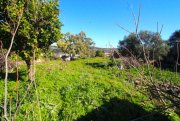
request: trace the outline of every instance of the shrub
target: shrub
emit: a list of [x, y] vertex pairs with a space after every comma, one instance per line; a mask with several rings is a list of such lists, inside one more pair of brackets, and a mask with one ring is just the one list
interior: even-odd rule
[[103, 50], [97, 50], [96, 53], [96, 57], [104, 57], [105, 54]]

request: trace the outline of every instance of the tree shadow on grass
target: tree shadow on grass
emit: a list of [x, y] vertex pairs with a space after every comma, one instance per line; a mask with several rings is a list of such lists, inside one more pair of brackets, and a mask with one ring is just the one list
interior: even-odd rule
[[96, 62], [92, 63], [87, 63], [85, 64], [94, 68], [107, 68], [105, 67], [114, 66], [110, 63], [104, 62]]
[[[17, 80], [17, 76], [16, 72], [10, 72], [12, 73], [8, 73], [8, 80], [11, 81], [16, 81]], [[26, 80], [24, 78], [25, 75], [26, 77], [27, 73], [26, 71], [19, 71], [18, 74], [18, 79], [22, 81]], [[0, 73], [0, 80], [5, 78], [5, 73], [1, 72]]]
[[155, 111], [149, 112], [143, 109], [143, 108], [136, 104], [130, 102], [126, 100], [120, 100], [116, 98], [114, 98], [107, 102], [105, 103], [101, 106], [97, 108], [91, 112], [84, 116], [83, 116], [76, 120], [77, 121], [170, 121], [167, 116], [163, 115], [158, 112]]

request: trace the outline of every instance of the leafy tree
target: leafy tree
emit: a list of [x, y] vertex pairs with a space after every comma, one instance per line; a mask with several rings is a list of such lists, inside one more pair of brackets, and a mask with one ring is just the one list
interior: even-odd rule
[[138, 45], [139, 47], [140, 43], [137, 38], [135, 34], [133, 33], [129, 35], [124, 37], [125, 38], [121, 41], [119, 41], [118, 50], [119, 48], [120, 53], [124, 56], [131, 56], [132, 54], [138, 56], [139, 52], [138, 49]]
[[60, 41], [57, 41], [57, 44], [60, 49], [61, 47], [61, 50], [65, 53], [70, 53], [70, 45], [71, 43], [69, 42], [73, 41], [70, 39], [72, 39], [72, 35], [68, 32], [69, 33], [63, 34], [63, 36]]
[[[137, 57], [137, 58], [141, 58], [144, 59], [144, 52], [145, 50], [145, 53], [149, 60], [160, 60], [165, 56], [166, 56], [169, 50], [169, 46], [162, 40], [161, 36], [157, 33], [152, 32], [148, 31], [142, 31], [138, 33], [138, 37], [133, 33], [128, 36], [123, 39], [125, 40], [119, 41], [119, 47], [118, 45], [119, 51], [120, 51], [122, 55], [127, 56], [131, 56], [133, 55]], [[144, 47], [144, 51], [143, 50], [143, 45]], [[140, 41], [141, 39], [141, 43]]]
[[176, 71], [180, 71], [180, 30], [176, 30], [176, 31], [172, 33], [172, 34], [168, 40], [167, 44], [169, 45], [170, 49], [170, 51], [169, 51], [167, 56], [161, 61], [162, 67], [168, 69], [166, 68], [171, 69]]
[[[13, 0], [11, 1], [0, 1], [0, 32], [2, 36], [6, 35], [6, 34], [2, 32], [7, 32], [8, 34], [8, 36], [7, 37], [2, 39], [2, 41], [0, 37], [0, 44], [1, 48], [0, 48], [2, 52], [2, 59], [4, 59], [5, 71], [4, 88], [4, 118], [5, 120], [9, 120], [8, 118], [7, 105], [8, 87], [7, 88], [8, 80], [8, 57], [10, 54], [11, 50], [13, 46], [14, 40], [18, 30], [22, 16], [24, 12], [24, 5], [25, 5], [23, 0], [15, 1], [17, 0]], [[7, 53], [6, 51], [4, 55], [3, 52], [3, 41], [9, 41], [7, 48]]]
[[[15, 38], [14, 45], [12, 49], [18, 53], [26, 63], [29, 71], [29, 77], [32, 77], [32, 64], [33, 56], [35, 59], [35, 55], [37, 57], [40, 52], [48, 49], [49, 45], [55, 42], [60, 39], [60, 28], [61, 24], [58, 19], [59, 13], [59, 11], [58, 0], [42, 1], [37, 0], [33, 0], [31, 1], [25, 1], [25, 5], [24, 14], [21, 21], [21, 25], [19, 26], [19, 30], [16, 37]], [[10, 32], [6, 30], [2, 27], [0, 31], [1, 35], [1, 39], [3, 43], [3, 47], [6, 48], [8, 47], [9, 39], [7, 39], [9, 36]], [[7, 1], [3, 2], [4, 8], [2, 8], [0, 13], [4, 13], [3, 14], [2, 18], [7, 20], [10, 18], [5, 14], [6, 12], [6, 7]], [[32, 78], [29, 79], [32, 80]]]
[[71, 55], [75, 55], [77, 54], [81, 56], [79, 57], [88, 57], [93, 55], [93, 49], [94, 43], [91, 38], [86, 37], [86, 34], [83, 32], [78, 33], [80, 34], [73, 35], [69, 33], [64, 34], [61, 40], [57, 42], [58, 47], [62, 49], [65, 52], [63, 53], [67, 53]]
[[169, 57], [171, 58], [169, 58], [171, 62], [174, 62], [175, 64], [176, 60], [179, 64], [180, 62], [180, 30], [178, 30], [174, 32], [169, 39], [170, 50]]

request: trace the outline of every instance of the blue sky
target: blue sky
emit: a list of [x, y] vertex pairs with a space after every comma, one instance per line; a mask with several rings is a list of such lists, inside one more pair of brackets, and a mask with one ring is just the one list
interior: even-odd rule
[[118, 45], [118, 41], [123, 39], [125, 35], [129, 34], [117, 26], [118, 24], [124, 27], [133, 32], [135, 29], [131, 9], [132, 8], [137, 17], [140, 4], [141, 6], [141, 14], [140, 21], [139, 30], [148, 30], [156, 32], [157, 30], [157, 21], [160, 27], [163, 23], [164, 27], [161, 35], [163, 39], [168, 39], [171, 34], [176, 30], [180, 29], [180, 0], [60, 0], [60, 21], [65, 25], [61, 29], [63, 33], [69, 32], [73, 34], [79, 33], [80, 31], [84, 31], [87, 35], [89, 37], [95, 42], [97, 47], [109, 47], [109, 43], [115, 47]]

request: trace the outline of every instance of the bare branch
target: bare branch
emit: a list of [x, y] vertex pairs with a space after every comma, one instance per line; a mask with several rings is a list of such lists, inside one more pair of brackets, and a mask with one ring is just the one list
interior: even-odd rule
[[132, 4], [130, 7], [134, 21], [135, 28], [137, 25], [136, 17], [132, 8]]
[[14, 27], [11, 31], [12, 33], [13, 31], [11, 40], [7, 53], [5, 55], [5, 72], [4, 87], [4, 116], [5, 120], [8, 120], [7, 111], [7, 97], [8, 91], [7, 87], [8, 77], [8, 57], [12, 48], [14, 41], [15, 36], [19, 27], [20, 23], [23, 13], [21, 14], [20, 14], [17, 24], [18, 25]]
[[157, 33], [159, 33], [159, 25], [157, 21]]
[[141, 7], [140, 5], [139, 10], [138, 19], [136, 27], [136, 35], [138, 32], [139, 25], [141, 12]]
[[118, 24], [116, 25], [119, 27], [130, 34], [133, 33], [131, 32], [127, 29], [126, 29], [120, 25]]
[[163, 29], [163, 25], [162, 24], [161, 29], [159, 33], [160, 36], [161, 34]]

